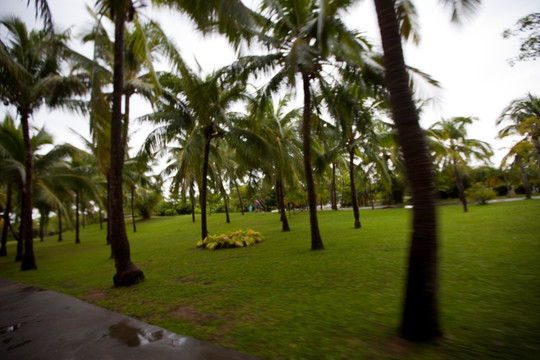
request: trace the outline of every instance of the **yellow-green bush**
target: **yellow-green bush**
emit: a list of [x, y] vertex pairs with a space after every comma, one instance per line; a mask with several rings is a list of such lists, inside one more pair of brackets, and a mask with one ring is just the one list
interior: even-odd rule
[[260, 232], [256, 232], [253, 230], [249, 229], [247, 230], [239, 230], [232, 232], [215, 235], [209, 235], [203, 240], [197, 242], [196, 247], [199, 248], [204, 248], [212, 250], [227, 248], [250, 246], [261, 242], [265, 239]]

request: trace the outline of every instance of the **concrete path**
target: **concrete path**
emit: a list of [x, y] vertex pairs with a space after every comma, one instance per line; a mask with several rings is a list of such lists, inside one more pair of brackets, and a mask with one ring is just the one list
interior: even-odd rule
[[238, 360], [256, 360], [257, 358], [185, 336], [172, 333], [166, 330], [93, 305], [60, 293], [22, 284], [9, 280], [0, 278], [0, 359], [71, 359], [75, 360], [92, 359], [138, 359], [223, 360], [227, 359]]

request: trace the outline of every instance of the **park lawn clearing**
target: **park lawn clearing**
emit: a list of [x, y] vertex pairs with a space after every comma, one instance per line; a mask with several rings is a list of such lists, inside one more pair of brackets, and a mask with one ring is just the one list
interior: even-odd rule
[[145, 273], [146, 281], [130, 288], [113, 288], [114, 263], [105, 242], [105, 231], [95, 224], [81, 231], [81, 244], [74, 244], [74, 233], [65, 233], [61, 244], [53, 236], [34, 243], [38, 270], [21, 272], [18, 264], [14, 264], [15, 244], [9, 244], [7, 258], [0, 259], [0, 276], [64, 293], [170, 330], [268, 359], [470, 359], [535, 359], [540, 348], [540, 200], [529, 200], [469, 207], [469, 213], [463, 213], [460, 205], [439, 207], [440, 269], [440, 297], [441, 321], [445, 337], [433, 344], [411, 344], [395, 336], [400, 317], [412, 211], [408, 209], [361, 210], [362, 229], [355, 229], [352, 211], [319, 211], [319, 222], [325, 250], [310, 252], [309, 212], [297, 212], [290, 217], [291, 232], [282, 233], [278, 213], [232, 214], [231, 224], [225, 224], [225, 214], [213, 214], [208, 218], [210, 233], [222, 233], [248, 228], [263, 233], [264, 242], [247, 247], [207, 251], [194, 248], [200, 237], [200, 222], [192, 223], [190, 216], [160, 217], [138, 223], [137, 233], [128, 232], [134, 263]]

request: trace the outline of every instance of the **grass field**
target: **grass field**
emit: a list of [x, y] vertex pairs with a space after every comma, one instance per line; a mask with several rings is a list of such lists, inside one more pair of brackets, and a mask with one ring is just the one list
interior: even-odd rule
[[309, 219], [307, 211], [293, 214], [290, 220], [291, 232], [282, 234], [278, 214], [233, 214], [231, 224], [226, 224], [224, 214], [214, 214], [208, 218], [210, 234], [249, 228], [263, 233], [266, 241], [252, 247], [213, 251], [194, 249], [200, 235], [200, 222], [193, 224], [189, 216], [157, 218], [139, 223], [135, 234], [128, 225], [133, 261], [146, 274], [146, 281], [131, 288], [112, 289], [114, 270], [109, 247], [105, 245], [105, 231], [93, 224], [81, 232], [81, 244], [74, 244], [74, 233], [66, 233], [61, 244], [53, 237], [35, 243], [38, 271], [21, 272], [18, 264], [14, 264], [15, 244], [9, 244], [7, 258], [0, 259], [0, 276], [62, 292], [176, 332], [269, 359], [537, 359], [540, 348], [540, 199], [478, 206], [471, 205], [468, 213], [463, 213], [460, 206], [439, 207], [441, 249], [440, 286], [441, 323], [446, 336], [434, 344], [410, 344], [394, 335], [399, 322], [403, 291], [411, 209], [361, 210], [362, 229], [354, 230], [352, 211], [319, 212], [319, 222], [326, 251], [310, 252]]

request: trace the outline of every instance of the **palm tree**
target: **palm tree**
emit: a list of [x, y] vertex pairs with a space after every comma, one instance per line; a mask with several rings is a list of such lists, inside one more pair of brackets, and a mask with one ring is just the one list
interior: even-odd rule
[[228, 86], [212, 75], [203, 80], [185, 65], [180, 68], [182, 76], [181, 78], [171, 74], [164, 74], [161, 78], [163, 88], [171, 92], [164, 95], [165, 101], [156, 113], [148, 115], [142, 118], [159, 122], [166, 121], [166, 125], [150, 134], [147, 140], [147, 147], [151, 152], [156, 147], [163, 146], [180, 135], [184, 140], [183, 154], [186, 158], [195, 159], [196, 154], [203, 154], [199, 182], [201, 217], [201, 235], [203, 239], [208, 235], [206, 214], [207, 204], [207, 193], [211, 148], [213, 140], [224, 137], [232, 116], [228, 111], [229, 107], [237, 101], [245, 97], [241, 86]]
[[34, 31], [28, 32], [25, 25], [19, 18], [6, 18], [0, 22], [8, 30], [9, 46], [0, 41], [0, 96], [2, 101], [16, 107], [21, 119], [25, 149], [25, 159], [24, 204], [22, 216], [23, 226], [21, 235], [25, 248], [23, 259], [21, 266], [21, 270], [37, 269], [33, 249], [32, 228], [33, 192], [33, 157], [30, 139], [29, 118], [44, 102], [53, 107], [72, 105], [70, 101], [72, 94], [83, 94], [86, 89], [80, 79], [73, 76], [65, 77], [60, 75], [61, 60], [69, 58], [73, 54], [65, 44], [67, 38], [66, 34], [59, 35], [49, 34], [43, 31]]
[[311, 250], [319, 250], [324, 248], [319, 229], [317, 215], [317, 201], [313, 176], [311, 146], [312, 82], [323, 79], [323, 75], [330, 74], [324, 68], [336, 63], [349, 61], [359, 67], [366, 66], [364, 60], [370, 47], [359, 35], [349, 30], [339, 18], [339, 14], [347, 10], [352, 5], [350, 1], [339, 2], [319, 1], [314, 0], [299, 2], [291, 0], [268, 1], [262, 1], [261, 10], [268, 18], [262, 31], [261, 39], [270, 52], [266, 55], [243, 57], [225, 70], [233, 74], [236, 79], [246, 80], [251, 73], [268, 72], [273, 69], [277, 70], [268, 83], [266, 91], [269, 93], [278, 91], [281, 85], [296, 87], [296, 74], [300, 75], [303, 90], [304, 100], [302, 127], [304, 172], [310, 212]]
[[150, 168], [148, 160], [149, 159], [145, 156], [140, 155], [135, 157], [128, 159], [125, 164], [124, 175], [124, 180], [126, 185], [129, 189], [130, 193], [131, 213], [132, 220], [133, 232], [136, 232], [135, 211], [135, 191], [138, 185], [145, 187], [149, 186], [150, 182], [149, 178], [144, 174], [151, 169]]
[[[23, 192], [25, 177], [25, 156], [22, 126], [15, 127], [13, 119], [8, 115], [0, 127], [0, 163], [3, 175], [1, 182], [6, 182], [8, 187], [8, 193], [14, 189], [18, 190], [21, 203], [20, 209], [22, 218], [22, 211], [24, 207], [24, 192]], [[52, 205], [60, 203], [54, 200], [56, 197], [50, 189], [58, 183], [53, 173], [50, 172], [50, 168], [57, 164], [59, 159], [66, 155], [66, 150], [64, 146], [56, 146], [47, 153], [42, 155], [34, 155], [33, 163], [35, 163], [33, 187], [33, 194], [36, 205], [40, 210]], [[41, 129], [32, 135], [30, 141], [32, 148], [32, 155], [41, 150], [45, 146], [52, 145], [52, 136], [43, 129]], [[18, 240], [16, 261], [21, 261], [23, 257], [23, 246], [22, 239], [19, 235]], [[9, 213], [12, 209], [7, 209], [4, 215], [7, 220], [7, 225], [10, 225]], [[7, 202], [11, 202], [10, 196]]]
[[511, 135], [523, 136], [525, 139], [529, 138], [536, 150], [537, 163], [538, 169], [538, 179], [540, 183], [540, 98], [529, 93], [526, 97], [514, 100], [509, 106], [505, 108], [503, 112], [497, 121], [497, 125], [500, 125], [504, 122], [512, 121], [511, 123], [500, 130], [498, 135], [501, 139]]
[[382, 166], [377, 148], [377, 140], [374, 131], [374, 109], [380, 107], [380, 103], [369, 97], [368, 89], [363, 89], [357, 84], [351, 86], [344, 85], [340, 82], [332, 88], [323, 87], [323, 95], [326, 99], [330, 113], [335, 120], [337, 129], [341, 134], [342, 145], [347, 152], [348, 160], [349, 177], [351, 189], [351, 196], [354, 218], [354, 228], [361, 228], [358, 198], [356, 186], [356, 167], [357, 153], [361, 148], [364, 154], [371, 155], [367, 157], [373, 162], [379, 162]]
[[474, 118], [468, 117], [455, 117], [447, 120], [443, 119], [430, 126], [428, 133], [434, 141], [435, 156], [442, 158], [442, 161], [450, 163], [453, 168], [459, 194], [460, 201], [462, 202], [464, 212], [467, 212], [467, 204], [462, 176], [460, 168], [465, 168], [469, 160], [473, 157], [479, 160], [488, 161], [493, 154], [491, 147], [488, 143], [480, 140], [467, 138], [466, 126], [472, 124]]
[[[396, 1], [392, 0], [374, 0], [379, 26], [384, 54], [386, 84], [390, 95], [390, 103], [397, 130], [399, 144], [403, 152], [405, 166], [413, 201], [413, 232], [409, 257], [405, 300], [400, 330], [403, 337], [412, 340], [429, 340], [441, 335], [438, 311], [437, 250], [438, 246], [436, 228], [435, 193], [433, 183], [432, 166], [424, 134], [419, 124], [419, 116], [414, 101], [404, 60], [401, 42], [401, 34], [408, 35], [403, 16], [398, 17], [397, 10], [403, 10], [402, 4], [412, 6], [411, 0]], [[481, 0], [445, 0], [445, 2], [453, 4], [453, 19], [459, 19], [460, 10], [472, 11]]]
[[525, 189], [526, 199], [531, 199], [532, 191], [531, 186], [527, 172], [527, 164], [530, 164], [530, 159], [532, 159], [535, 151], [532, 145], [527, 139], [523, 139], [511, 147], [509, 151], [503, 158], [501, 162], [501, 168], [505, 167], [512, 158], [514, 162], [512, 162], [510, 167], [517, 166], [520, 172], [523, 185]]
[[252, 146], [248, 149], [249, 154], [257, 154], [256, 159], [262, 171], [267, 176], [263, 177], [275, 185], [276, 198], [282, 224], [282, 231], [291, 231], [286, 214], [285, 199], [285, 190], [288, 186], [292, 190], [300, 182], [302, 164], [298, 163], [301, 158], [301, 145], [296, 139], [298, 120], [300, 116], [300, 109], [296, 108], [289, 109], [291, 99], [291, 95], [284, 95], [275, 105], [272, 98], [263, 93], [255, 97], [248, 106], [251, 115], [245, 127], [251, 127], [251, 131], [259, 136], [264, 143], [260, 145]]
[[7, 256], [7, 242], [8, 232], [11, 225], [11, 219], [10, 215], [12, 208], [13, 189], [22, 186], [22, 179], [24, 176], [24, 158], [21, 157], [24, 152], [24, 145], [22, 139], [22, 133], [21, 129], [16, 127], [13, 119], [10, 115], [6, 115], [0, 127], [0, 167], [2, 174], [0, 181], [1, 184], [6, 186], [6, 201], [4, 205], [3, 222], [3, 227], [1, 241], [0, 256]]
[[134, 0], [99, 1], [100, 13], [109, 12], [114, 22], [115, 33], [114, 38], [114, 59], [112, 109], [110, 131], [110, 164], [108, 194], [108, 206], [110, 210], [107, 217], [111, 218], [110, 231], [111, 250], [115, 261], [116, 273], [113, 278], [114, 286], [129, 286], [144, 280], [144, 274], [131, 260], [130, 248], [125, 227], [123, 206], [122, 177], [125, 149], [124, 144], [122, 114], [122, 100], [124, 89], [124, 47], [125, 23], [132, 20], [135, 14]]
[[[44, 29], [50, 33], [53, 29], [53, 23], [52, 14], [49, 7], [48, 2], [47, 0], [36, 0], [32, 1], [34, 2], [36, 17], [40, 17], [43, 19], [44, 23]], [[30, 0], [27, 1], [27, 6], [31, 5], [30, 4]]]
[[[126, 233], [123, 212], [122, 187], [122, 175], [125, 147], [125, 141], [122, 130], [122, 113], [121, 104], [124, 88], [124, 65], [125, 61], [124, 46], [124, 24], [134, 19], [138, 0], [98, 0], [97, 3], [101, 13], [110, 13], [115, 25], [112, 115], [110, 135], [111, 145], [109, 184], [109, 215], [113, 220], [110, 231], [111, 245], [117, 271], [114, 280], [115, 286], [128, 286], [143, 280], [145, 275], [131, 262], [129, 244]], [[220, 32], [225, 32], [232, 39], [239, 39], [238, 30], [242, 30], [243, 34], [249, 35], [250, 26], [237, 27], [237, 23], [251, 25], [253, 21], [252, 13], [238, 0], [229, 1], [217, 0], [206, 2], [204, 7], [198, 6], [196, 2], [180, 0], [154, 0], [153, 3], [172, 5], [188, 13], [202, 29], [206, 30], [217, 25]], [[232, 17], [230, 11], [235, 11]], [[139, 5], [144, 5], [142, 0]]]

